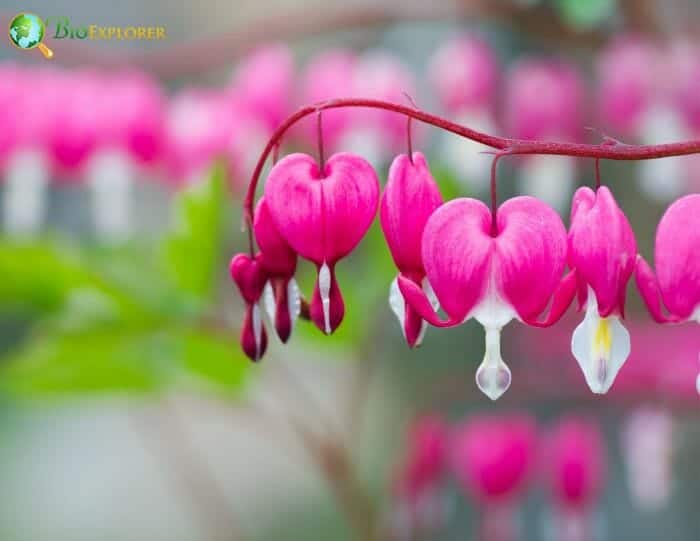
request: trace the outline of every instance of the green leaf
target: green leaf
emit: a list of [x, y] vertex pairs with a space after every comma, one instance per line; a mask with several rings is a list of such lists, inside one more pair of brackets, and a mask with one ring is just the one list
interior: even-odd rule
[[3, 310], [11, 309], [49, 311], [59, 309], [64, 303], [68, 294], [76, 287], [95, 286], [96, 282], [80, 263], [77, 254], [68, 246], [40, 242], [34, 243], [15, 242], [3, 240], [0, 244], [0, 306]]
[[167, 378], [162, 377], [168, 370], [166, 359], [161, 358], [159, 363], [152, 358], [154, 351], [166, 355], [162, 348], [157, 347], [154, 337], [120, 332], [103, 331], [76, 335], [50, 335], [33, 339], [3, 361], [3, 367], [0, 371], [0, 388], [13, 395], [31, 398], [45, 396], [96, 392], [140, 392], [153, 391], [162, 387]]
[[173, 205], [173, 224], [170, 232], [165, 240], [164, 251], [165, 266], [168, 274], [174, 284], [183, 292], [187, 293], [194, 301], [201, 302], [211, 297], [213, 293], [220, 262], [220, 250], [224, 229], [224, 218], [226, 206], [226, 195], [225, 168], [218, 163], [212, 170], [208, 180], [189, 187], [178, 194]]
[[616, 0], [557, 0], [557, 5], [563, 19], [571, 26], [577, 29], [584, 30], [596, 27], [613, 16], [616, 10]]
[[[109, 322], [130, 320], [135, 323], [153, 320], [156, 316], [157, 308], [144, 302], [148, 297], [142, 294], [131, 293], [87, 257], [85, 250], [80, 251], [68, 243], [55, 241], [17, 242], [5, 240], [0, 243], [0, 311], [37, 313], [43, 315], [57, 314], [67, 310], [76, 323], [75, 316], [82, 314], [79, 319], [97, 322]], [[131, 266], [132, 275], [142, 278], [146, 275], [137, 267]]]
[[175, 327], [145, 332], [134, 332], [122, 329], [48, 335], [37, 337], [4, 360], [0, 374], [0, 389], [16, 397], [33, 398], [69, 396], [90, 393], [152, 393], [176, 386], [197, 391], [215, 391], [230, 396], [244, 385], [251, 363], [242, 355], [233, 340], [208, 332]]
[[173, 337], [180, 342], [180, 359], [182, 371], [188, 378], [190, 383], [209, 385], [213, 385], [212, 390], [220, 391], [229, 395], [232, 391], [240, 389], [247, 380], [247, 376], [254, 365], [242, 352], [237, 342], [233, 336], [206, 333], [194, 330], [182, 330]]

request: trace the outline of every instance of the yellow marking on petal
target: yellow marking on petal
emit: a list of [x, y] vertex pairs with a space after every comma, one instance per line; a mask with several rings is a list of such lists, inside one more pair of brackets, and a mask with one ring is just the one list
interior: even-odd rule
[[593, 357], [596, 358], [608, 360], [610, 357], [612, 346], [612, 334], [608, 318], [600, 318], [593, 338]]

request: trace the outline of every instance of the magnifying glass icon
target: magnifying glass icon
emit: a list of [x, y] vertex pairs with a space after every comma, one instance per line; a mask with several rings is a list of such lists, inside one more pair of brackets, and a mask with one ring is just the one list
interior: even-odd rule
[[42, 19], [36, 15], [31, 13], [20, 13], [14, 17], [10, 23], [8, 32], [11, 43], [19, 49], [26, 50], [38, 48], [47, 60], [52, 58], [54, 53], [51, 49], [42, 42], [45, 34], [45, 25]]

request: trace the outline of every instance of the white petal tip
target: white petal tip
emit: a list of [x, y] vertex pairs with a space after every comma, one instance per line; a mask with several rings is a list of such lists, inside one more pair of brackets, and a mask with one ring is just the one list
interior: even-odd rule
[[319, 290], [322, 301], [324, 320], [324, 331], [326, 335], [330, 335], [332, 332], [330, 321], [330, 302], [331, 274], [328, 265], [324, 262], [319, 271], [318, 278]]
[[479, 367], [476, 374], [476, 383], [480, 390], [489, 398], [494, 401], [501, 397], [509, 388], [511, 381], [511, 373], [508, 367], [502, 362], [495, 365], [484, 362]]
[[631, 352], [630, 334], [621, 323], [618, 317], [614, 316], [603, 318], [599, 316], [594, 293], [589, 288], [589, 302], [584, 320], [575, 330], [572, 337], [572, 352], [580, 366], [589, 387], [594, 394], [605, 394], [612, 386], [619, 371]]
[[494, 401], [501, 397], [510, 387], [511, 379], [511, 371], [501, 358], [500, 351], [500, 329], [486, 328], [486, 347], [484, 359], [477, 370], [476, 375], [476, 383], [480, 390], [489, 398]]

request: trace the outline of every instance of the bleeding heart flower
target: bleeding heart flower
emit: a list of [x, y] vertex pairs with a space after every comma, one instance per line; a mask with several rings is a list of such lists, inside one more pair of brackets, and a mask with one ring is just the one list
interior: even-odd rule
[[[508, 74], [506, 85], [505, 122], [507, 130], [516, 137], [526, 139], [558, 139], [572, 141], [579, 139], [581, 134], [582, 118], [586, 100], [585, 84], [578, 70], [573, 66], [562, 62], [538, 59], [525, 59], [516, 63]], [[524, 191], [544, 201], [558, 209], [563, 209], [573, 191], [576, 177], [576, 161], [570, 157], [548, 156], [525, 156], [521, 162], [522, 166], [521, 172]]]
[[[395, 157], [390, 169], [380, 208], [380, 219], [383, 232], [395, 263], [399, 270], [400, 275], [422, 287], [431, 296], [433, 291], [426, 279], [421, 256], [421, 240], [425, 225], [432, 213], [443, 203], [439, 189], [430, 172], [425, 157], [420, 153], [414, 153], [411, 160], [406, 154]], [[404, 336], [409, 346], [420, 345], [425, 331], [426, 322], [406, 303], [395, 279], [391, 284], [389, 302], [401, 325]]]
[[487, 42], [476, 36], [462, 35], [446, 43], [438, 49], [431, 61], [430, 68], [430, 80], [444, 108], [455, 115], [466, 110], [480, 109], [489, 107], [496, 92], [499, 68], [498, 61], [494, 52]]
[[[660, 323], [676, 323], [686, 321], [696, 321], [700, 323], [700, 194], [691, 194], [679, 199], [669, 206], [658, 225], [655, 244], [655, 260], [657, 276], [655, 277], [652, 269], [642, 257], [638, 255], [635, 276], [638, 288], [653, 318]], [[669, 312], [669, 317], [663, 313], [662, 303]]]
[[200, 89], [188, 89], [180, 92], [170, 101], [165, 125], [165, 166], [168, 173], [168, 181], [180, 185], [194, 184], [200, 181], [214, 160], [226, 154], [231, 136], [231, 126], [235, 125], [229, 97], [224, 92]]
[[607, 187], [600, 187], [596, 193], [589, 188], [581, 188], [575, 193], [572, 205], [568, 260], [570, 268], [576, 273], [580, 306], [586, 305], [586, 317], [573, 333], [571, 348], [592, 391], [599, 394], [607, 392], [630, 353], [630, 335], [620, 322], [620, 318], [624, 316], [626, 286], [634, 271], [637, 248], [633, 231], [627, 219]]
[[[536, 324], [535, 318], [544, 310], [560, 282], [566, 255], [566, 231], [558, 213], [533, 197], [521, 196], [506, 201], [498, 210], [495, 221], [488, 207], [480, 201], [469, 198], [456, 199], [443, 205], [434, 212], [426, 224], [422, 240], [422, 258], [428, 280], [448, 318], [445, 322], [437, 316], [424, 292], [411, 280], [399, 276], [399, 285], [405, 299], [420, 316], [431, 324], [442, 327], [457, 325], [473, 317], [484, 326], [486, 333], [485, 356], [476, 374], [477, 385], [492, 401], [501, 396], [510, 385], [510, 370], [500, 357], [500, 330], [515, 317], [529, 324]], [[558, 305], [556, 298], [552, 309]]]
[[398, 495], [416, 503], [427, 492], [434, 490], [441, 481], [445, 470], [447, 456], [448, 428], [440, 418], [430, 416], [419, 419], [413, 422], [408, 433], [406, 453], [399, 469], [394, 488]]
[[659, 82], [658, 78], [660, 53], [652, 43], [635, 37], [623, 36], [613, 41], [609, 47], [601, 54], [597, 69], [600, 84], [599, 95], [599, 114], [604, 125], [610, 127], [618, 134], [630, 136], [638, 135], [644, 115], [658, 98]]
[[273, 222], [264, 198], [261, 198], [255, 211], [254, 224], [255, 237], [261, 252], [259, 259], [268, 277], [264, 292], [265, 307], [281, 341], [286, 343], [301, 309], [301, 299], [299, 289], [294, 278], [296, 268], [297, 256], [282, 237]]
[[523, 487], [532, 468], [537, 434], [535, 421], [529, 417], [518, 415], [496, 417], [492, 416], [480, 416], [472, 418], [456, 430], [452, 445], [451, 462], [453, 470], [459, 483], [481, 503], [495, 503], [513, 499]]
[[326, 334], [332, 333], [341, 322], [344, 314], [344, 305], [334, 272], [336, 263], [351, 252], [358, 244], [370, 226], [377, 210], [379, 195], [379, 182], [375, 172], [367, 161], [358, 156], [346, 153], [339, 153], [331, 157], [322, 169], [310, 155], [294, 154], [285, 157], [272, 168], [265, 186], [265, 201], [277, 230], [294, 251], [317, 265], [318, 277], [310, 307], [310, 315], [315, 324]]
[[288, 114], [290, 107], [290, 98], [293, 94], [294, 78], [294, 59], [291, 51], [285, 44], [267, 44], [251, 52], [239, 65], [231, 85], [232, 92], [245, 103], [247, 109], [255, 118], [259, 119], [269, 131], [275, 130]]
[[[353, 80], [357, 62], [356, 52], [350, 50], [338, 49], [325, 51], [314, 57], [307, 65], [301, 77], [300, 90], [300, 100], [302, 104], [309, 104], [342, 97], [355, 93], [346, 89], [349, 79]], [[324, 144], [331, 149], [337, 149], [340, 143], [346, 136], [352, 124], [355, 111], [340, 108], [323, 111], [323, 132]], [[316, 118], [309, 118], [300, 123], [303, 131], [303, 136], [314, 146], [317, 142], [317, 125]]]
[[591, 421], [572, 417], [559, 422], [546, 440], [545, 459], [544, 465], [551, 488], [553, 498], [560, 507], [584, 510], [595, 503], [603, 486], [606, 467], [606, 460], [604, 439], [599, 427]]
[[246, 254], [238, 254], [230, 261], [230, 276], [236, 284], [246, 304], [246, 312], [240, 338], [243, 351], [252, 361], [257, 361], [264, 355], [267, 345], [267, 335], [261, 317], [259, 303], [267, 278], [266, 273], [260, 261], [260, 254], [254, 258]]

